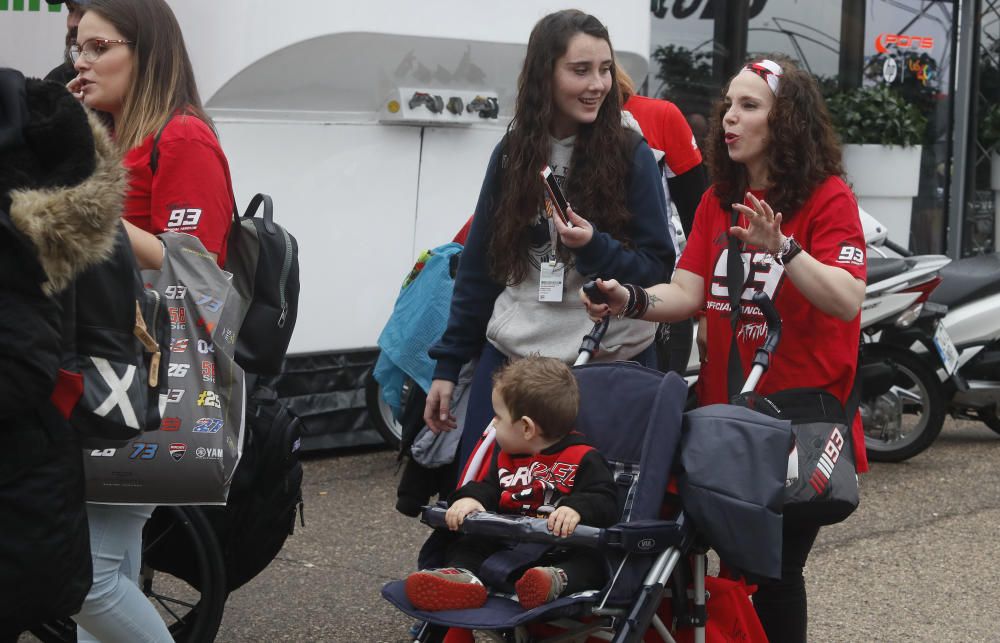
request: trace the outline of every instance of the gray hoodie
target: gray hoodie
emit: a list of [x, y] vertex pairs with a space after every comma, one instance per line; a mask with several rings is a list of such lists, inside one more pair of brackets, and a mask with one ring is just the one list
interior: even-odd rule
[[[530, 266], [526, 278], [519, 284], [506, 287], [497, 298], [486, 331], [487, 340], [508, 357], [519, 357], [536, 352], [571, 363], [576, 359], [582, 339], [591, 329], [593, 325], [584, 313], [578, 291], [590, 279], [576, 270], [573, 261], [564, 269], [562, 302], [539, 302], [540, 266], [552, 256], [552, 242], [530, 247]], [[637, 320], [612, 320], [595, 360], [631, 359], [652, 343], [656, 328], [654, 323]], [[568, 181], [569, 167], [576, 136], [560, 140], [553, 138], [549, 164], [561, 186]], [[555, 225], [549, 221], [550, 231]]]

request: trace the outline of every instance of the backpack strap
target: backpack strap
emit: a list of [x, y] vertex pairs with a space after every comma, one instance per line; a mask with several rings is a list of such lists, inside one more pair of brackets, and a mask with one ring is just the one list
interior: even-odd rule
[[[277, 234], [277, 229], [273, 221], [273, 201], [269, 194], [258, 193], [253, 197], [246, 210], [242, 218], [247, 219], [254, 217], [258, 209], [263, 205], [263, 220], [265, 230], [270, 234]], [[234, 212], [237, 223], [240, 219], [234, 204]]]
[[[745, 280], [740, 245], [738, 239], [727, 233], [728, 243], [727, 266], [727, 275], [726, 280], [731, 309], [730, 313], [731, 339], [727, 367], [728, 393], [730, 400], [741, 392], [744, 378], [742, 363], [737, 340], [737, 328], [740, 316], [740, 308], [742, 292], [745, 286]], [[738, 211], [733, 208], [732, 225], [738, 224]]]
[[149, 166], [153, 175], [157, 174], [158, 167], [159, 153], [158, 144], [167, 126], [175, 115], [172, 113], [157, 132], [154, 138], [150, 155]]

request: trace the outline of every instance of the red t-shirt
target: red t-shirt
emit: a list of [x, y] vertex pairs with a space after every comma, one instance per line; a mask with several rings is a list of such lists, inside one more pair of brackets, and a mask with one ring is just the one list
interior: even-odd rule
[[665, 100], [634, 95], [624, 104], [623, 109], [630, 112], [636, 119], [650, 147], [664, 152], [664, 160], [669, 178], [683, 174], [702, 162], [702, 157], [691, 129], [683, 115], [676, 105]]
[[149, 164], [154, 135], [150, 135], [139, 145], [126, 153], [123, 164], [129, 172], [129, 188], [125, 198], [124, 219], [153, 235], [168, 231], [188, 233], [198, 237], [208, 251], [217, 254], [219, 266], [223, 265], [233, 208], [229, 167], [215, 134], [204, 122], [193, 116], [180, 114], [173, 117], [164, 130], [158, 144], [159, 156], [157, 173], [153, 175]]
[[[783, 266], [771, 260], [765, 251], [753, 247], [743, 250], [743, 261], [747, 284], [742, 296], [741, 320], [737, 328], [737, 340], [745, 376], [749, 373], [754, 352], [766, 336], [766, 324], [760, 310], [750, 302], [754, 291], [763, 289], [772, 299], [783, 323], [781, 339], [768, 369], [756, 389], [762, 395], [791, 388], [818, 387], [830, 391], [845, 405], [855, 378], [860, 333], [860, 314], [849, 323], [827, 314], [810, 304], [791, 281], [785, 278]], [[677, 268], [704, 278], [706, 310], [704, 323], [708, 323], [708, 361], [702, 365], [698, 382], [699, 402], [703, 405], [728, 402], [728, 358], [732, 335], [728, 289], [726, 284], [728, 247], [727, 232], [731, 224], [731, 213], [722, 210], [711, 188], [704, 195], [697, 211], [692, 232]], [[855, 196], [839, 177], [830, 177], [819, 186], [796, 214], [782, 222], [782, 234], [794, 237], [809, 254], [821, 263], [842, 268], [857, 279], [866, 279], [866, 259], [864, 238]], [[858, 472], [867, 470], [862, 427], [856, 418], [852, 432]], [[745, 217], [741, 216], [741, 225], [746, 225]]]

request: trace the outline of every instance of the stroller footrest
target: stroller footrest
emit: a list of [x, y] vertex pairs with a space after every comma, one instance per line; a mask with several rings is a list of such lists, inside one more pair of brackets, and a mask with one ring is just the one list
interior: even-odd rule
[[[557, 537], [548, 530], [547, 519], [487, 512], [479, 512], [466, 517], [459, 529], [459, 533], [509, 540], [567, 546], [565, 545], [599, 548], [605, 544], [605, 530], [580, 524], [569, 537]], [[445, 519], [447, 509], [440, 503], [425, 507], [421, 515], [421, 521], [436, 529], [448, 529]]]

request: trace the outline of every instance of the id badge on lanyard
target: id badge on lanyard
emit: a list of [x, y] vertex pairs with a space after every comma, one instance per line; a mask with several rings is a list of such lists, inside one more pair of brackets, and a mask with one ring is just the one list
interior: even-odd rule
[[551, 255], [541, 261], [538, 297], [538, 302], [560, 303], [563, 299], [563, 294], [565, 271], [565, 265], [557, 260], [556, 252], [558, 237], [555, 231], [554, 223], [549, 219], [549, 224], [551, 243]]

